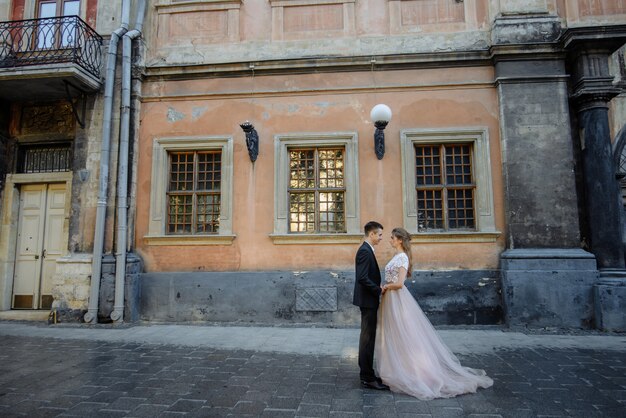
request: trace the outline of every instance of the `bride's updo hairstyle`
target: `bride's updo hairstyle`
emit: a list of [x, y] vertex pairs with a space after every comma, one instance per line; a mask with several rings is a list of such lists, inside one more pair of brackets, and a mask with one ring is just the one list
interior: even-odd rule
[[402, 248], [409, 260], [409, 265], [407, 271], [407, 277], [411, 276], [412, 266], [411, 246], [410, 241], [410, 235], [405, 229], [400, 227], [397, 227], [392, 230], [392, 235], [401, 241]]

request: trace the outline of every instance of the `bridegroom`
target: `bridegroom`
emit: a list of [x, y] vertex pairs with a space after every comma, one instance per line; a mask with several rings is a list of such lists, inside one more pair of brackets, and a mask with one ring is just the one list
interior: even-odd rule
[[390, 389], [375, 375], [373, 364], [377, 322], [377, 313], [381, 292], [381, 273], [374, 252], [374, 248], [382, 239], [383, 226], [379, 222], [371, 221], [364, 226], [365, 240], [356, 253], [355, 262], [355, 283], [353, 304], [360, 307], [361, 313], [361, 328], [359, 346], [359, 356], [358, 361], [360, 369], [360, 377], [362, 386], [373, 389], [384, 390]]

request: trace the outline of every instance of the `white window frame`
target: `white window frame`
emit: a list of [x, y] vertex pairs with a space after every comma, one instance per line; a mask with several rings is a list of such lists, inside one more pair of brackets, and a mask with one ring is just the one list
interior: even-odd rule
[[[150, 213], [148, 235], [144, 236], [144, 241], [150, 245], [230, 245], [235, 237], [232, 231], [233, 162], [233, 138], [229, 136], [203, 136], [201, 137], [179, 137], [155, 138], [153, 142], [151, 189], [150, 202]], [[222, 158], [220, 218], [219, 233], [207, 235], [198, 234], [180, 235], [166, 235], [167, 217], [167, 191], [169, 167], [169, 152], [182, 151], [206, 151], [220, 149]]]
[[[270, 236], [275, 244], [334, 244], [357, 243], [362, 239], [360, 220], [358, 160], [358, 134], [354, 132], [334, 132], [330, 133], [307, 133], [279, 134], [274, 137], [275, 158], [274, 177], [275, 194], [274, 207], [274, 231]], [[343, 147], [345, 151], [344, 169], [345, 195], [345, 211], [346, 233], [288, 233], [289, 210], [288, 205], [289, 155], [289, 148], [308, 147], [319, 147]]]
[[[494, 242], [500, 234], [496, 229], [490, 155], [488, 129], [483, 127], [456, 127], [454, 128], [428, 129], [406, 129], [401, 131], [402, 176], [403, 186], [404, 227], [411, 234], [413, 242]], [[458, 144], [471, 144], [473, 148], [473, 159], [472, 163], [476, 185], [474, 197], [476, 231], [434, 231], [418, 232], [417, 205], [417, 200], [415, 176], [415, 145], [438, 145], [451, 143]]]

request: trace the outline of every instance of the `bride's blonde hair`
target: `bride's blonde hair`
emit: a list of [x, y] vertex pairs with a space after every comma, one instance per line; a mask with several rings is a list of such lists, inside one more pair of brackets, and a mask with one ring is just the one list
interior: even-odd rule
[[400, 227], [397, 227], [392, 230], [392, 235], [401, 241], [401, 245], [403, 250], [407, 256], [409, 261], [409, 265], [407, 271], [407, 277], [411, 276], [412, 266], [412, 260], [410, 239], [410, 235], [405, 229]]

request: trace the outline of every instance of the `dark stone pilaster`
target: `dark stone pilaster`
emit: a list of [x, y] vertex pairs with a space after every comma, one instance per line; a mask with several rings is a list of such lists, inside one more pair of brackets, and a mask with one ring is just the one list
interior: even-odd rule
[[592, 320], [592, 286], [598, 275], [593, 256], [580, 249], [580, 238], [573, 151], [565, 56], [557, 42], [562, 32], [559, 17], [544, 14], [506, 16], [496, 18], [492, 32], [493, 52], [500, 107], [500, 117], [507, 228], [507, 250], [501, 255], [502, 290], [505, 318], [508, 325], [588, 327]]
[[507, 211], [507, 243], [510, 248], [566, 248], [579, 247], [578, 213], [576, 195], [571, 191], [575, 189], [574, 158], [571, 143], [571, 133], [566, 72], [564, 57], [552, 41], [560, 36], [559, 19], [547, 15], [497, 18], [493, 31], [493, 51], [500, 108], [504, 182]]
[[615, 25], [610, 27], [582, 28], [569, 29], [563, 38], [563, 44], [569, 55], [569, 61], [572, 72], [572, 105], [577, 110], [585, 197], [585, 204], [590, 248], [596, 257], [600, 271], [599, 279], [593, 286], [595, 327], [606, 330], [626, 331], [626, 270], [622, 218], [617, 171], [613, 157], [608, 114], [608, 102], [622, 91], [613, 84], [613, 78], [609, 70], [609, 56], [626, 42], [626, 25]]
[[572, 45], [573, 50], [570, 56], [570, 65], [573, 71], [572, 82], [573, 86], [572, 101], [578, 113], [578, 123], [583, 170], [583, 182], [585, 191], [586, 215], [589, 228], [589, 243], [591, 251], [596, 255], [599, 269], [621, 269], [625, 268], [621, 232], [621, 209], [619, 205], [619, 185], [616, 176], [616, 169], [613, 158], [608, 113], [608, 102], [621, 91], [612, 84], [613, 78], [609, 72], [609, 57], [612, 51], [607, 47], [603, 47], [601, 42], [596, 40], [592, 43], [582, 42]]
[[600, 269], [619, 269], [624, 268], [624, 254], [622, 245], [621, 210], [618, 199], [619, 193], [619, 185], [615, 176], [616, 172], [612, 157], [607, 104], [600, 101], [579, 108], [579, 119], [584, 177], [584, 184], [587, 198], [586, 203], [587, 214], [589, 225], [589, 243], [592, 251], [595, 255]]

